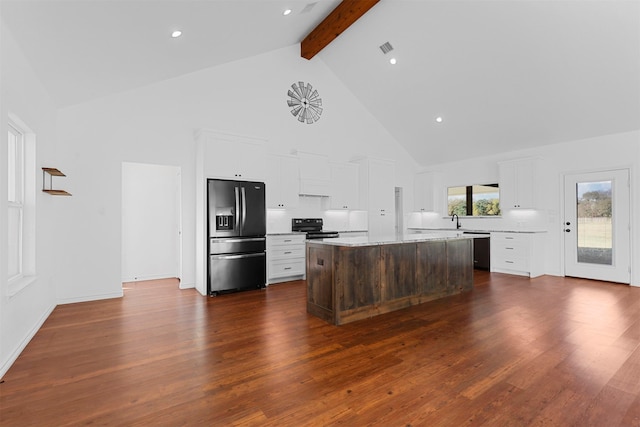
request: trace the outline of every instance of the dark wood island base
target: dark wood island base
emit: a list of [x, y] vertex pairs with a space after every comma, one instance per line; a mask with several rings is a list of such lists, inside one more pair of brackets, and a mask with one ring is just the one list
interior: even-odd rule
[[414, 242], [355, 244], [341, 244], [337, 242], [307, 242], [307, 312], [335, 325], [339, 325], [363, 319], [473, 289], [473, 240], [468, 238], [447, 238]]

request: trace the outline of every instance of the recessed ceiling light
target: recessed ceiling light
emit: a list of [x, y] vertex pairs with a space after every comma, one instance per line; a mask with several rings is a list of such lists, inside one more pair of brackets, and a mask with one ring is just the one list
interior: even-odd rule
[[292, 10], [291, 9], [287, 9], [283, 11], [283, 15], [286, 16], [290, 14], [291, 14]]
[[435, 118], [435, 121], [438, 123], [442, 123], [443, 119], [441, 116], [439, 116]]
[[179, 30], [176, 30], [172, 32], [171, 35], [172, 38], [177, 38], [181, 36], [182, 34], [183, 33]]
[[396, 58], [392, 58], [389, 60], [390, 64], [395, 65], [397, 62]]

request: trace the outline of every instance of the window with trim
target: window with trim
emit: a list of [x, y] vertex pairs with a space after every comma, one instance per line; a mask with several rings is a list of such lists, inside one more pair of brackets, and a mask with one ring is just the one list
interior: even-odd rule
[[8, 279], [11, 280], [21, 277], [23, 273], [22, 256], [23, 243], [24, 207], [24, 134], [10, 123], [8, 127], [8, 163], [7, 167], [8, 175]]
[[10, 114], [8, 122], [7, 147], [8, 205], [8, 288], [7, 292], [10, 297], [25, 287], [35, 279], [35, 198], [36, 190], [35, 167], [35, 135], [16, 117]]
[[483, 185], [474, 185], [453, 187], [449, 187], [447, 192], [448, 200], [448, 214], [451, 215], [457, 214], [459, 216], [501, 216], [498, 184], [485, 184]]

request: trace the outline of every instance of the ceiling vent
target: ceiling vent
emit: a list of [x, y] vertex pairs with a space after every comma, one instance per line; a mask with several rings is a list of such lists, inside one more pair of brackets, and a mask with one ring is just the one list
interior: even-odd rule
[[308, 3], [300, 12], [301, 14], [310, 12], [315, 6], [318, 3], [316, 2], [311, 2], [313, 3]]
[[388, 42], [385, 42], [384, 44], [380, 46], [381, 51], [385, 54], [393, 50], [393, 46]]

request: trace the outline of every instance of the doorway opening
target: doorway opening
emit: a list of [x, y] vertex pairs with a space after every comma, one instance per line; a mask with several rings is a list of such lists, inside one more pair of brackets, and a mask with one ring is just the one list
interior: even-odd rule
[[172, 166], [122, 162], [122, 268], [121, 279], [124, 285], [133, 282], [166, 279], [176, 279], [178, 283], [181, 276], [181, 251], [181, 167]]

